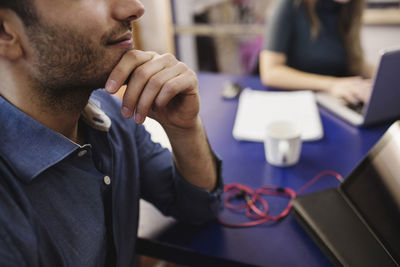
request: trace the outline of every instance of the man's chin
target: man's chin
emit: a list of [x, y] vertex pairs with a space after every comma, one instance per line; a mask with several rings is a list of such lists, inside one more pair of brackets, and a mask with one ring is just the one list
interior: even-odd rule
[[94, 77], [84, 83], [83, 83], [85, 90], [93, 92], [94, 91], [99, 89], [103, 89], [111, 72], [111, 70], [107, 70], [101, 75], [97, 75], [97, 77]]

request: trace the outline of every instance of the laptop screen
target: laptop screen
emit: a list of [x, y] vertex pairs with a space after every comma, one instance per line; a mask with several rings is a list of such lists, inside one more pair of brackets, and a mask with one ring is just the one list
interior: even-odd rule
[[341, 189], [369, 226], [376, 234], [378, 238], [397, 262], [400, 262], [400, 122], [395, 122], [362, 162], [350, 175], [341, 186]]
[[393, 120], [399, 118], [400, 118], [400, 107], [397, 100], [400, 98], [400, 92], [399, 88], [400, 76], [397, 71], [400, 63], [400, 48], [394, 48], [392, 49], [388, 49], [384, 51], [381, 57], [379, 66], [376, 74], [372, 93], [366, 109], [364, 125], [371, 125], [383, 121]]

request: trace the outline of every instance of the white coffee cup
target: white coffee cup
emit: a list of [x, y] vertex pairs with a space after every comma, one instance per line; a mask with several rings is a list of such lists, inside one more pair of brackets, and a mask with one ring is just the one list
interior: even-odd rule
[[264, 143], [265, 153], [266, 159], [268, 163], [275, 166], [279, 166], [283, 167], [295, 165], [299, 161], [302, 143], [301, 136], [301, 131], [299, 127], [294, 123], [287, 121], [275, 121], [270, 123], [266, 126]]

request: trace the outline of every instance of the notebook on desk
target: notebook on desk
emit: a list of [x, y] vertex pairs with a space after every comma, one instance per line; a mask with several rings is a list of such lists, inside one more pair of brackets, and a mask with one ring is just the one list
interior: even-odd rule
[[379, 65], [374, 79], [372, 91], [369, 101], [362, 106], [348, 106], [343, 101], [328, 94], [320, 92], [316, 94], [317, 103], [350, 123], [357, 126], [367, 126], [390, 120], [394, 120], [400, 118], [400, 107], [399, 103], [400, 95], [400, 75], [399, 71], [400, 65], [400, 48], [387, 50], [382, 52]]
[[399, 167], [400, 159], [400, 121], [396, 121], [368, 154], [340, 186], [336, 188], [301, 196], [293, 200], [293, 212], [296, 218], [336, 266], [400, 266], [400, 171]]
[[267, 124], [274, 121], [283, 120], [289, 121], [295, 123], [302, 130], [302, 141], [313, 141], [323, 138], [323, 129], [319, 113], [314, 94], [310, 91], [283, 92], [254, 90], [247, 88], [241, 92], [233, 130], [233, 135], [235, 139], [240, 140], [262, 142], [265, 138], [265, 128]]

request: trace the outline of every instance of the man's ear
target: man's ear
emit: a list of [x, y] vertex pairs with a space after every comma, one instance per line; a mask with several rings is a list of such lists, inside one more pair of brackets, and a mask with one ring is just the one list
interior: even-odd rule
[[23, 55], [23, 50], [20, 35], [22, 33], [17, 30], [20, 29], [21, 31], [21, 23], [19, 18], [13, 11], [9, 10], [0, 9], [0, 57], [6, 58], [10, 60], [15, 60], [21, 58]]

